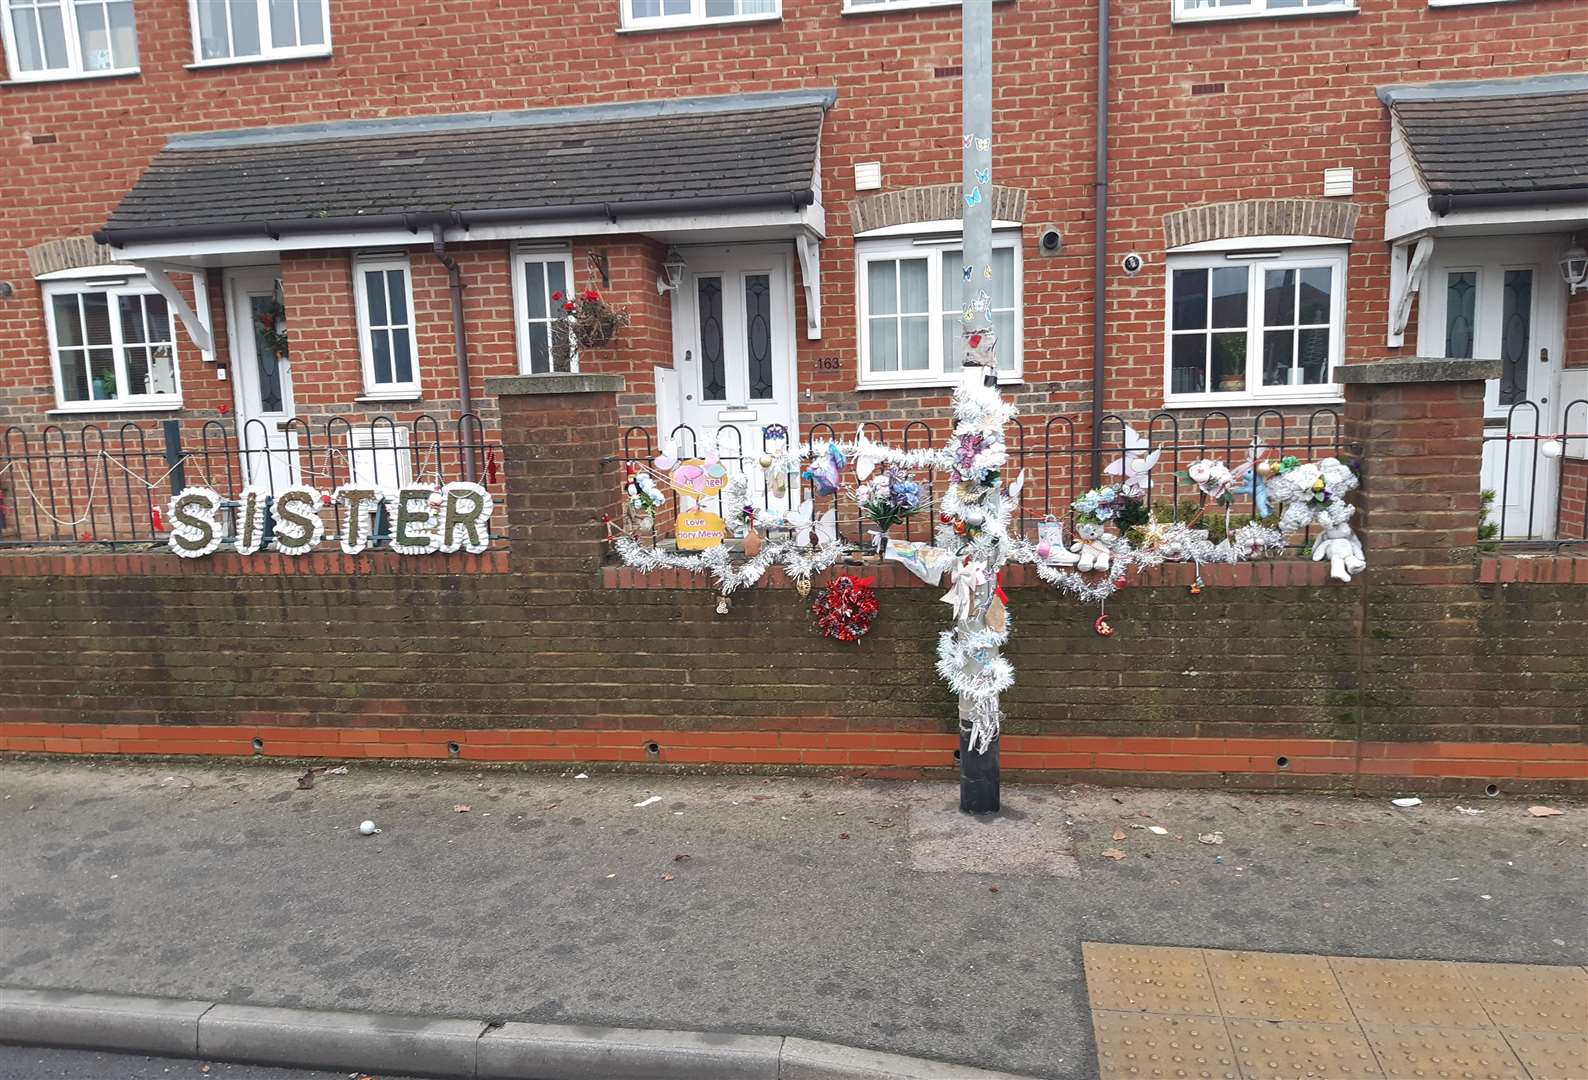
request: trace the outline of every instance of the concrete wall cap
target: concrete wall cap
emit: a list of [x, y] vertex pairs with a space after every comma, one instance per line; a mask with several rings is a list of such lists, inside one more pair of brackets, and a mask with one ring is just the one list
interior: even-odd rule
[[1482, 381], [1500, 377], [1503, 363], [1497, 359], [1458, 359], [1419, 357], [1408, 359], [1387, 359], [1341, 365], [1335, 369], [1336, 381], [1343, 384], [1372, 384]]
[[624, 391], [625, 378], [615, 375], [572, 373], [490, 377], [485, 380], [486, 393], [498, 396], [527, 396], [609, 392], [616, 393]]

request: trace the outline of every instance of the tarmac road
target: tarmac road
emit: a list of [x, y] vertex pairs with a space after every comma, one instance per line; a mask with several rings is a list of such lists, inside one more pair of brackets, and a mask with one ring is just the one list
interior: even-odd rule
[[[137, 764], [0, 761], [0, 985], [176, 996], [224, 1002], [799, 1036], [1052, 1078], [1088, 1077], [1095, 1068], [1080, 946], [1083, 940], [1395, 957], [1561, 964], [1588, 963], [1588, 809], [1566, 802], [1562, 817], [1529, 818], [1530, 799], [1433, 798], [1408, 811], [1376, 798], [1009, 786], [1004, 816], [988, 823], [958, 815], [953, 785], [753, 777], [573, 776], [468, 767], [363, 764], [299, 791], [292, 765]], [[383, 829], [367, 839], [356, 832], [365, 817]], [[1197, 842], [1217, 830], [1225, 844]]]

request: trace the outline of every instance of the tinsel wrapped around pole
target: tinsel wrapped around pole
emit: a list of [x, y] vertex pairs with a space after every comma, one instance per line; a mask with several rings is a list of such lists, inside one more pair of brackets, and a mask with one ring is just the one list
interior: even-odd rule
[[[991, 181], [992, 155], [992, 3], [966, 3], [962, 5], [963, 33], [963, 228], [962, 311], [966, 386], [980, 374], [974, 364], [985, 364], [986, 384], [996, 396], [997, 342], [991, 315], [992, 257], [992, 208], [995, 190]], [[993, 813], [1001, 807], [997, 733], [1001, 719], [997, 695], [959, 694], [960, 733], [961, 811], [969, 813]], [[967, 618], [958, 618], [949, 632], [962, 647], [974, 639], [981, 647], [954, 650], [970, 662], [965, 673], [978, 683], [989, 666], [1004, 662], [998, 657], [999, 643], [988, 635], [986, 617], [996, 584], [996, 570], [1003, 564], [1001, 545], [995, 542], [990, 573], [984, 565]], [[974, 505], [966, 510], [984, 521], [1001, 519], [997, 506]], [[995, 468], [990, 493], [985, 484], [979, 485], [983, 500], [1003, 498]], [[961, 492], [975, 493], [963, 477]], [[956, 412], [956, 436], [963, 419]], [[1002, 444], [1001, 428], [996, 441]]]

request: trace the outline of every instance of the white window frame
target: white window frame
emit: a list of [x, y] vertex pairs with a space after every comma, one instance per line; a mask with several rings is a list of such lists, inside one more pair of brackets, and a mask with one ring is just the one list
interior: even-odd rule
[[859, 3], [855, 0], [843, 0], [842, 14], [871, 14], [910, 10], [961, 6], [962, 0], [882, 0], [869, 3]]
[[[412, 400], [421, 396], [420, 361], [416, 331], [417, 313], [414, 306], [413, 283], [410, 259], [406, 255], [380, 254], [359, 254], [353, 258], [353, 279], [364, 390], [362, 400]], [[401, 271], [404, 279], [408, 321], [406, 325], [412, 368], [412, 380], [405, 382], [376, 383], [374, 379], [374, 360], [365, 274], [373, 271]], [[380, 329], [394, 331], [400, 325], [387, 322]], [[397, 373], [393, 357], [393, 374]]]
[[[193, 63], [186, 65], [189, 69], [253, 63], [260, 63], [302, 58], [329, 56], [332, 52], [332, 33], [330, 0], [319, 0], [325, 40], [322, 44], [306, 46], [300, 45], [277, 48], [272, 43], [272, 30], [269, 14], [269, 0], [256, 0], [260, 53], [239, 56], [234, 54], [220, 57], [204, 58], [199, 17], [199, 5], [206, 0], [188, 0], [194, 59]], [[230, 13], [228, 9], [228, 41], [230, 45], [232, 36]]]
[[[961, 372], [944, 370], [942, 319], [958, 311], [942, 308], [944, 251], [964, 248], [957, 222], [954, 233], [945, 233], [923, 223], [916, 234], [856, 239], [857, 389], [897, 387], [942, 387], [959, 385]], [[923, 370], [872, 373], [870, 366], [869, 299], [869, 262], [925, 257], [928, 261], [929, 337], [929, 366]], [[998, 230], [993, 233], [993, 248], [1013, 251], [1014, 309], [1014, 341], [999, 343], [998, 356], [1013, 355], [1013, 367], [999, 370], [999, 383], [1012, 384], [1023, 381], [1023, 335], [1024, 293], [1022, 237], [1018, 230]]]
[[631, 32], [779, 21], [782, 17], [782, 0], [774, 0], [774, 11], [770, 13], [714, 17], [708, 18], [705, 14], [705, 0], [690, 0], [690, 13], [683, 15], [665, 15], [637, 18], [633, 13], [633, 0], [620, 0], [620, 23], [619, 32]]
[[[182, 407], [180, 328], [178, 314], [170, 304], [166, 304], [168, 329], [170, 338], [173, 390], [166, 394], [127, 395], [120, 391], [131, 384], [127, 374], [127, 344], [124, 340], [119, 308], [119, 297], [131, 295], [159, 297], [159, 293], [142, 274], [115, 272], [115, 267], [101, 267], [91, 274], [40, 281], [56, 406], [52, 413], [110, 413], [175, 410]], [[65, 395], [65, 383], [60, 360], [54, 298], [60, 295], [80, 296], [89, 293], [104, 293], [107, 297], [114, 371], [119, 395], [115, 399], [93, 400], [68, 400]]]
[[[533, 354], [530, 347], [530, 333], [527, 289], [524, 277], [524, 267], [530, 263], [559, 263], [564, 267], [566, 296], [575, 290], [572, 253], [566, 249], [537, 249], [530, 247], [515, 251], [511, 260], [515, 335], [519, 374], [536, 374], [532, 369]], [[548, 339], [548, 356], [550, 352], [550, 318], [536, 321], [545, 323]], [[578, 371], [576, 350], [570, 358], [570, 371]], [[548, 290], [547, 300], [549, 317], [554, 305]]]
[[[1343, 362], [1349, 248], [1342, 245], [1300, 247], [1257, 254], [1250, 251], [1169, 253], [1164, 274], [1163, 345], [1163, 385], [1165, 408], [1212, 408], [1292, 404], [1337, 403], [1343, 400], [1343, 387], [1332, 379]], [[1203, 268], [1216, 269], [1243, 266], [1248, 272], [1246, 386], [1245, 390], [1221, 392], [1215, 390], [1177, 394], [1173, 392], [1173, 293], [1174, 271]], [[1332, 269], [1329, 356], [1329, 381], [1319, 384], [1262, 386], [1263, 275], [1266, 270], [1312, 268], [1326, 265]], [[1230, 327], [1221, 332], [1232, 332], [1239, 328]], [[1210, 333], [1206, 327], [1196, 333]]]
[[[3, 43], [9, 77], [12, 82], [42, 82], [72, 79], [113, 77], [137, 74], [141, 69], [137, 61], [128, 67], [93, 70], [85, 70], [81, 38], [77, 22], [78, 0], [62, 0], [61, 8], [65, 41], [69, 59], [68, 67], [27, 72], [20, 70], [20, 53], [17, 47], [12, 16], [13, 0], [0, 0], [0, 39]], [[134, 5], [134, 47], [137, 52], [137, 30], [136, 9]]]
[[1353, 13], [1359, 11], [1358, 0], [1336, 0], [1317, 6], [1294, 9], [1273, 9], [1269, 7], [1271, 0], [1247, 0], [1243, 7], [1215, 7], [1204, 9], [1190, 7], [1197, 0], [1170, 0], [1172, 7], [1172, 21], [1176, 23], [1189, 23], [1261, 18], [1278, 18]]

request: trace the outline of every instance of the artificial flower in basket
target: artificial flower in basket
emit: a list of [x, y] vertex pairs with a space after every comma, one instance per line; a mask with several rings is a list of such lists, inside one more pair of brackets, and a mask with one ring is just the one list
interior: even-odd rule
[[598, 349], [608, 346], [619, 329], [628, 323], [628, 315], [608, 304], [594, 288], [577, 294], [551, 293], [551, 301], [561, 305], [562, 316], [551, 323], [553, 357], [556, 370], [570, 370], [572, 354], [578, 349]]

